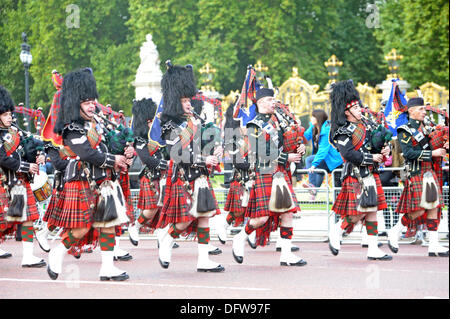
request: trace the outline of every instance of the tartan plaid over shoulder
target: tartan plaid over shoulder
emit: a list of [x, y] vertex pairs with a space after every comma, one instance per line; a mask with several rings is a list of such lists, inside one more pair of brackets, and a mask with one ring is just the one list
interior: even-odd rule
[[7, 156], [9, 156], [16, 151], [16, 150], [20, 144], [20, 135], [17, 129], [13, 127], [10, 127], [7, 133], [4, 133], [2, 137], [3, 141], [3, 145], [5, 149]]
[[[102, 141], [102, 135], [97, 132], [95, 124], [93, 123], [91, 127], [87, 132], [83, 129], [77, 125], [70, 125], [65, 129], [72, 130], [76, 130], [86, 134], [87, 139], [92, 148], [94, 149], [98, 147]], [[66, 145], [62, 148], [60, 148], [60, 156], [64, 159], [66, 159], [70, 157], [76, 157], [77, 155], [71, 150], [69, 146]]]

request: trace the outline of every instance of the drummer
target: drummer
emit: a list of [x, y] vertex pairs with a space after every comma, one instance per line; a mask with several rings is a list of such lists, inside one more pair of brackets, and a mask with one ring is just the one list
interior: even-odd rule
[[[20, 149], [20, 145], [24, 138], [19, 133], [18, 128], [12, 125], [13, 121], [14, 103], [9, 93], [4, 87], [0, 85], [0, 135], [1, 139], [0, 148], [0, 168], [4, 171], [6, 178], [5, 185], [9, 188], [10, 200], [8, 210], [6, 214], [6, 220], [14, 224], [22, 224], [22, 239], [23, 255], [21, 263], [22, 267], [43, 267], [47, 264], [44, 260], [33, 255], [34, 242], [33, 244], [34, 232], [33, 222], [39, 218], [39, 214], [34, 196], [30, 186], [31, 175], [38, 173], [39, 168], [38, 164], [46, 160], [44, 156], [39, 156], [36, 163], [25, 162], [19, 153]], [[22, 203], [25, 199], [25, 204], [22, 210], [12, 203]]]

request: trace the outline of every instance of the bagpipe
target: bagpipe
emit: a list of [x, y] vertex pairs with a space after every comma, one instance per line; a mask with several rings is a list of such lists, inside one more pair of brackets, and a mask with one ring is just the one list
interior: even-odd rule
[[[196, 119], [200, 120], [201, 124], [201, 129], [202, 145], [209, 145], [213, 144], [215, 146], [210, 149], [209, 155], [214, 155], [214, 151], [216, 147], [222, 145], [222, 132], [220, 128], [212, 122], [207, 122], [198, 114], [195, 111], [191, 110], [192, 113]], [[220, 165], [218, 164], [210, 171], [210, 176], [213, 176], [216, 169], [219, 173], [221, 170]]]
[[95, 121], [102, 127], [105, 132], [106, 145], [112, 154], [119, 155], [123, 155], [125, 150], [128, 146], [132, 145], [134, 141], [134, 136], [133, 132], [130, 128], [123, 125], [110, 120], [101, 112], [94, 114]]
[[383, 148], [392, 140], [393, 134], [388, 128], [383, 113], [379, 114], [372, 111], [367, 108], [361, 108], [362, 115], [362, 120], [366, 127], [369, 133], [369, 141], [371, 149], [376, 153], [380, 153]]
[[[290, 111], [287, 105], [284, 104], [280, 101], [276, 101], [276, 106], [274, 112], [280, 123], [280, 126], [284, 129], [283, 138], [284, 142], [283, 149], [286, 153], [296, 153], [299, 146], [306, 143], [304, 135], [305, 129], [301, 124]], [[267, 82], [270, 89], [273, 89], [273, 84], [269, 76], [266, 75], [265, 78]]]
[[448, 142], [449, 136], [449, 125], [436, 124], [429, 116], [425, 116], [424, 121], [424, 129], [426, 133], [427, 133], [429, 137], [429, 141], [433, 150], [441, 148], [444, 148], [444, 143]]
[[295, 153], [300, 145], [305, 143], [305, 139], [304, 135], [305, 129], [300, 123], [298, 123], [294, 117], [289, 111], [286, 106], [277, 101], [277, 105], [274, 112], [280, 122], [280, 126], [282, 127], [284, 132], [283, 135], [284, 144], [283, 147], [284, 152], [289, 153]]

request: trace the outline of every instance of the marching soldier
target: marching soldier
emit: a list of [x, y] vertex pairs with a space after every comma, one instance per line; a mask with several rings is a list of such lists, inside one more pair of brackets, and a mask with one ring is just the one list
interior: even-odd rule
[[[32, 175], [38, 173], [39, 168], [37, 163], [32, 161], [31, 154], [20, 154], [19, 150], [24, 139], [19, 133], [19, 129], [12, 125], [13, 121], [14, 103], [8, 91], [2, 86], [0, 86], [0, 135], [2, 142], [0, 146], [0, 166], [2, 173], [6, 178], [1, 182], [7, 187], [10, 197], [10, 201], [6, 206], [4, 188], [0, 193], [3, 209], [0, 215], [0, 239], [5, 234], [11, 231], [11, 225], [16, 224], [21, 224], [22, 245], [23, 249], [22, 267], [42, 267], [46, 265], [44, 260], [33, 255], [34, 241], [34, 231], [33, 222], [39, 218], [39, 213], [37, 209], [35, 198], [30, 186], [31, 178]], [[4, 256], [8, 257], [8, 254], [0, 252]], [[5, 207], [7, 207], [7, 212], [4, 211]]]
[[352, 80], [338, 82], [334, 85], [330, 95], [332, 108], [331, 113], [331, 120], [330, 141], [338, 150], [344, 160], [344, 166], [342, 176], [342, 188], [333, 205], [332, 210], [342, 218], [331, 227], [329, 237], [329, 247], [333, 255], [338, 255], [340, 248], [340, 243], [343, 230], [341, 226], [344, 218], [350, 231], [358, 221], [364, 220], [368, 236], [368, 244], [367, 259], [372, 260], [391, 260], [392, 256], [384, 253], [378, 246], [378, 234], [377, 211], [387, 208], [385, 197], [377, 169], [383, 158], [388, 156], [390, 152], [389, 146], [384, 146], [379, 152], [372, 149], [371, 133], [367, 126], [362, 119], [360, 98]]
[[155, 141], [149, 139], [149, 131], [156, 113], [157, 107], [153, 99], [144, 99], [134, 102], [132, 110], [133, 116], [133, 123], [132, 125], [135, 138], [134, 147], [144, 167], [140, 174], [140, 187], [139, 198], [137, 207], [142, 212], [133, 225], [128, 228], [130, 240], [133, 245], [137, 246], [139, 241], [139, 228], [145, 225], [151, 229], [155, 229], [158, 221], [161, 203], [160, 197], [163, 187], [160, 187], [160, 183], [164, 176], [167, 166], [167, 162], [163, 157], [162, 147]]
[[396, 254], [399, 248], [398, 241], [403, 225], [407, 226], [419, 219], [425, 219], [429, 234], [428, 256], [432, 256], [449, 257], [449, 250], [439, 244], [438, 229], [440, 218], [441, 207], [443, 207], [442, 195], [439, 181], [433, 168], [433, 158], [443, 157], [447, 154], [445, 147], [433, 148], [429, 136], [430, 132], [425, 128], [424, 123], [426, 112], [423, 98], [410, 98], [407, 104], [407, 110], [409, 119], [408, 123], [397, 128], [398, 136], [407, 169], [407, 179], [397, 207], [396, 212], [400, 214], [404, 214], [399, 221], [388, 233], [389, 247]]
[[245, 216], [250, 217], [243, 230], [233, 238], [233, 256], [236, 262], [243, 263], [245, 243], [251, 233], [256, 232], [256, 244], [263, 246], [267, 244], [271, 232], [280, 228], [281, 245], [280, 266], [300, 266], [307, 265], [305, 261], [291, 252], [293, 229], [292, 222], [293, 214], [300, 210], [296, 198], [288, 170], [290, 163], [300, 161], [304, 148], [299, 142], [300, 138], [299, 131], [289, 131], [286, 119], [282, 114], [283, 110], [277, 108], [273, 89], [261, 88], [256, 93], [257, 116], [247, 124], [247, 128], [249, 136], [250, 152], [246, 159], [250, 165], [250, 169], [255, 172]]
[[[210, 236], [209, 219], [220, 212], [209, 178], [210, 173], [218, 163], [218, 156], [221, 156], [222, 150], [209, 143], [205, 145], [202, 141], [202, 121], [193, 114], [190, 100], [197, 92], [192, 66], [174, 66], [168, 61], [168, 68], [162, 79], [163, 99], [164, 106], [161, 116], [161, 136], [166, 142], [166, 150], [170, 160], [167, 174], [164, 201], [158, 226], [163, 228], [170, 224], [168, 231], [164, 232], [161, 238], [159, 249], [159, 262], [164, 269], [169, 267], [173, 242], [183, 233], [189, 234], [196, 233], [198, 240], [198, 251], [197, 272], [221, 272], [226, 269], [219, 264], [209, 259], [209, 246]], [[209, 155], [214, 148], [214, 155]]]
[[85, 243], [99, 243], [101, 249], [102, 263], [99, 274], [100, 280], [110, 280], [121, 281], [129, 278], [128, 274], [114, 266], [115, 226], [128, 222], [121, 188], [116, 179], [115, 169], [126, 168], [126, 158], [122, 155], [114, 155], [109, 153], [100, 133], [101, 129], [94, 120], [96, 106], [95, 101], [98, 97], [95, 79], [90, 68], [85, 68], [68, 73], [63, 79], [61, 98], [61, 106], [54, 132], [62, 136], [65, 150], [69, 163], [66, 168], [64, 178], [64, 187], [53, 213], [49, 220], [49, 224], [64, 228], [65, 232], [62, 237], [62, 242], [50, 251], [47, 272], [51, 279], [55, 280], [62, 271], [63, 258], [67, 251], [73, 246], [83, 247]]

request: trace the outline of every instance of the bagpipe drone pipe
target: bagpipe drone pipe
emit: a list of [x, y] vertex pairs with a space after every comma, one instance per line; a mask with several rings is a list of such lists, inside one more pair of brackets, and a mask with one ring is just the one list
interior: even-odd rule
[[[373, 112], [366, 108], [362, 108], [362, 120], [365, 124], [367, 128], [370, 135], [369, 137], [370, 145], [372, 149], [375, 153], [380, 153], [383, 148], [392, 140], [393, 134], [389, 129], [385, 123], [383, 118], [384, 114], [379, 115], [377, 114], [373, 114]], [[376, 120], [372, 118], [376, 116]]]
[[442, 114], [442, 112], [438, 112], [438, 110], [431, 107], [427, 107], [427, 111], [431, 111], [431, 112], [440, 114], [445, 115], [445, 121], [447, 125], [443, 124], [437, 124], [427, 115], [424, 119], [424, 123], [425, 129], [428, 133], [431, 146], [433, 150], [443, 148], [445, 143], [448, 142], [449, 135], [448, 116], [446, 112]]
[[134, 135], [132, 129], [121, 124], [118, 124], [110, 120], [101, 113], [97, 113], [94, 117], [96, 120], [103, 128], [106, 132], [105, 137], [107, 146], [109, 150], [112, 154], [119, 155], [123, 155], [126, 148], [134, 142]]

